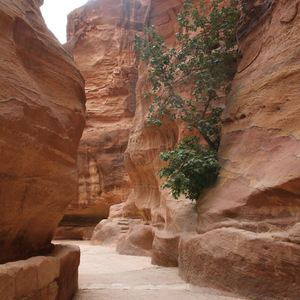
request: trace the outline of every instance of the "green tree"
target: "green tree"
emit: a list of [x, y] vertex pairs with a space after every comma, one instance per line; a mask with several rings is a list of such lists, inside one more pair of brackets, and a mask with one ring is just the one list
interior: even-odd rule
[[[144, 96], [151, 101], [147, 123], [161, 125], [164, 118], [174, 121], [178, 118], [185, 123], [188, 129], [197, 131], [203, 138], [208, 146], [201, 145], [200, 139], [196, 136], [184, 139], [174, 150], [161, 154], [161, 160], [169, 161], [169, 165], [159, 171], [158, 176], [167, 178], [164, 187], [170, 188], [173, 196], [177, 199], [183, 193], [192, 200], [196, 200], [204, 188], [212, 185], [218, 176], [219, 168], [217, 155], [220, 139], [220, 117], [223, 109], [213, 104], [222, 95], [227, 94], [230, 90], [230, 82], [235, 72], [236, 43], [235, 34], [236, 26], [241, 12], [238, 0], [215, 0], [210, 2], [210, 7], [206, 7], [202, 1], [197, 9], [193, 5], [193, 0], [185, 0], [183, 4], [184, 9], [178, 14], [178, 20], [181, 30], [176, 36], [178, 47], [169, 49], [165, 44], [164, 38], [156, 32], [155, 25], [144, 29], [144, 37], [135, 36], [135, 50], [139, 53], [140, 57], [148, 66], [148, 80], [151, 84], [151, 91]], [[191, 91], [191, 96], [187, 98], [182, 97], [180, 93], [180, 86], [188, 86]]]

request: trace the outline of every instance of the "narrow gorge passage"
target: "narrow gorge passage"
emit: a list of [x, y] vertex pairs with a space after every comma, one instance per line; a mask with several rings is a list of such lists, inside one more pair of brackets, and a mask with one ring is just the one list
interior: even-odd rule
[[72, 300], [97, 300], [132, 299], [149, 299], [196, 300], [219, 300], [242, 299], [226, 296], [218, 291], [206, 288], [197, 288], [197, 291], [190, 292], [188, 284], [181, 279], [178, 274], [178, 268], [170, 268], [151, 265], [151, 259], [147, 257], [120, 255], [112, 248], [89, 245], [89, 241], [64, 241], [63, 243], [79, 245], [81, 252], [81, 260], [79, 268], [79, 290]]

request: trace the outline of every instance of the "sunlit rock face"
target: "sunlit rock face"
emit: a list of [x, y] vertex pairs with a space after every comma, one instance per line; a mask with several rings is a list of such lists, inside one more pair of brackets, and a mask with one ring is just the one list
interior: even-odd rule
[[53, 35], [46, 27], [39, 10], [39, 5], [36, 1], [0, 0], [0, 7], [0, 160], [0, 263], [21, 259], [48, 251], [51, 247], [52, 236], [68, 205], [76, 196], [77, 178], [76, 167], [77, 149], [84, 125], [84, 81], [72, 59]]
[[256, 1], [244, 1], [248, 6], [249, 13], [247, 18], [243, 20], [238, 31], [240, 60], [235, 78], [233, 82], [231, 97], [228, 99], [223, 117], [222, 136], [219, 154], [222, 165], [221, 173], [217, 185], [199, 198], [197, 231], [202, 234], [181, 240], [179, 262], [181, 275], [192, 284], [213, 283], [225, 289], [237, 292], [248, 297], [262, 297], [262, 299], [298, 299], [300, 292], [300, 246], [298, 240], [292, 232], [299, 232], [300, 212], [300, 162], [299, 158], [300, 148], [299, 138], [300, 134], [299, 118], [300, 112], [299, 80], [300, 68], [299, 35], [300, 21], [297, 1]]
[[133, 38], [135, 33], [142, 30], [147, 6], [143, 2], [134, 0], [118, 1], [104, 0], [106, 1], [90, 1], [84, 6], [72, 12], [68, 18], [68, 42], [66, 47], [73, 54], [76, 63], [85, 78], [87, 103], [86, 125], [80, 145], [78, 155], [79, 182], [78, 193], [78, 198], [73, 201], [57, 232], [56, 237], [65, 238], [91, 238], [93, 229], [101, 219], [108, 217], [110, 205], [121, 203], [126, 200], [132, 189], [131, 182], [124, 166], [124, 153], [127, 147], [129, 132], [136, 107], [135, 87], [137, 79], [137, 73], [136, 58], [133, 52]]

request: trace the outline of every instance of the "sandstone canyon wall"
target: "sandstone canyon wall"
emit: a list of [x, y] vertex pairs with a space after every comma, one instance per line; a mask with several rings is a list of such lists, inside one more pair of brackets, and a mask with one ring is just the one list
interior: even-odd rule
[[[159, 153], [174, 146], [184, 133], [177, 124], [164, 124], [160, 129], [147, 127], [146, 120], [149, 105], [142, 96], [149, 90], [146, 81], [146, 68], [139, 64], [139, 77], [136, 88], [137, 108], [125, 156], [125, 164], [133, 185], [133, 191], [119, 215], [130, 217], [133, 203], [147, 225], [135, 227], [119, 242], [118, 249], [121, 253], [145, 254], [142, 244], [152, 241], [152, 246], [147, 250], [154, 263], [162, 265], [179, 265], [181, 276], [193, 285], [211, 285], [249, 297], [265, 299], [297, 299], [300, 293], [299, 223], [300, 219], [299, 162], [299, 78], [299, 1], [243, 1], [249, 13], [241, 20], [238, 33], [239, 45], [239, 59], [238, 70], [233, 82], [233, 89], [224, 111], [220, 152], [221, 174], [215, 187], [205, 192], [198, 201], [197, 227], [190, 203], [183, 199], [175, 201], [164, 191], [159, 188], [161, 183], [155, 174], [163, 165], [158, 158]], [[182, 1], [154, 1], [150, 4], [147, 25], [154, 24], [169, 46], [174, 46], [174, 34], [177, 30], [176, 15], [180, 9]], [[98, 228], [98, 232], [105, 231], [106, 225]], [[151, 236], [148, 226], [152, 228]], [[196, 229], [197, 233], [191, 234]]]
[[[133, 190], [125, 204], [117, 207], [113, 205], [109, 220], [103, 221], [96, 227], [92, 241], [95, 244], [108, 244], [108, 233], [118, 239], [123, 236], [119, 232], [127, 233], [118, 246], [118, 252], [125, 254], [137, 254], [152, 256], [154, 263], [173, 266], [177, 265], [178, 245], [179, 237], [181, 232], [194, 230], [196, 226], [196, 212], [192, 210], [194, 205], [188, 200], [182, 198], [180, 202], [174, 200], [168, 193], [160, 188], [162, 182], [157, 178], [156, 174], [163, 164], [159, 159], [159, 153], [172, 148], [182, 136], [182, 129], [178, 124], [166, 123], [160, 128], [147, 126], [147, 116], [150, 103], [145, 100], [144, 96], [149, 89], [146, 76], [147, 70], [143, 64], [139, 64], [138, 72], [139, 76], [136, 86], [136, 113], [133, 120], [127, 149], [125, 153], [125, 165], [133, 186]], [[176, 19], [177, 15], [182, 7], [182, 1], [146, 1], [147, 7], [144, 24], [149, 25], [155, 24], [160, 34], [164, 35], [169, 46], [174, 46], [175, 40], [175, 34], [178, 30]], [[137, 224], [137, 217], [141, 218], [140, 224], [131, 230], [132, 225]], [[152, 255], [153, 250], [157, 255]]]
[[[136, 107], [124, 160], [125, 166], [131, 180], [133, 189], [125, 203], [112, 206], [109, 219], [101, 222], [94, 231], [93, 244], [118, 243], [118, 252], [126, 254], [150, 255], [154, 264], [173, 266], [179, 265], [181, 276], [188, 282], [195, 285], [212, 285], [247, 297], [261, 299], [298, 299], [300, 285], [299, 228], [300, 217], [299, 176], [299, 70], [299, 1], [243, 0], [243, 4], [247, 6], [247, 13], [239, 25], [238, 38], [239, 55], [238, 70], [233, 82], [233, 88], [224, 110], [220, 151], [221, 173], [215, 186], [204, 193], [198, 201], [197, 213], [193, 209], [193, 204], [187, 199], [174, 200], [167, 191], [160, 188], [162, 182], [155, 174], [164, 165], [159, 159], [159, 153], [172, 148], [186, 134], [180, 124], [165, 123], [159, 128], [146, 126], [149, 103], [143, 98], [149, 89], [146, 67], [138, 61], [138, 74], [134, 73], [131, 92], [135, 93]], [[142, 30], [143, 25], [156, 25], [158, 32], [164, 36], [168, 46], [176, 46], [175, 34], [179, 29], [176, 20], [177, 13], [182, 9], [182, 0], [165, 0], [137, 1], [91, 1], [78, 12], [77, 22], [69, 21], [78, 29], [69, 27], [71, 36], [69, 48], [74, 50], [74, 56], [88, 82], [87, 97], [91, 99], [91, 122], [82, 143], [82, 153], [103, 153], [97, 158], [85, 154], [85, 163], [81, 163], [87, 179], [80, 181], [80, 190], [86, 191], [87, 182], [98, 182], [101, 156], [111, 163], [111, 158], [103, 149], [105, 144], [93, 140], [93, 136], [101, 138], [104, 131], [96, 131], [95, 127], [106, 127], [103, 116], [98, 119], [92, 110], [110, 110], [113, 98], [105, 87], [98, 90], [101, 80], [96, 83], [94, 68], [107, 86], [122, 84], [116, 78], [119, 71], [112, 73], [113, 67], [102, 74], [104, 54], [108, 58], [107, 65], [111, 66], [110, 52], [105, 50], [105, 45], [110, 44], [104, 37], [115, 37], [115, 32], [125, 34], [125, 41], [132, 42], [128, 29], [136, 23], [129, 22], [124, 28], [119, 18], [125, 10], [128, 17], [122, 20], [131, 20], [136, 11], [140, 11], [138, 25], [130, 34]], [[117, 62], [121, 56], [132, 57], [125, 65], [135, 66], [135, 57], [132, 49], [120, 47], [122, 54], [115, 52]], [[108, 108], [100, 107], [96, 99], [107, 102]], [[91, 58], [85, 56], [85, 48], [92, 49]], [[89, 202], [87, 192], [79, 201]], [[103, 31], [111, 28], [112, 36]], [[92, 20], [83, 26], [81, 20]], [[132, 116], [121, 119], [131, 122]], [[88, 146], [88, 140], [98, 146]], [[119, 97], [122, 92], [118, 91], [114, 97]], [[86, 18], [87, 11], [93, 18]], [[103, 29], [102, 36], [96, 29]], [[97, 183], [94, 190], [101, 189]], [[124, 194], [129, 195], [130, 188]]]
[[[193, 209], [193, 204], [188, 200], [181, 197], [180, 201], [176, 201], [169, 195], [167, 190], [161, 189], [162, 181], [156, 175], [160, 168], [164, 166], [163, 162], [159, 158], [159, 154], [164, 151], [172, 149], [176, 144], [184, 135], [184, 130], [180, 124], [169, 122], [164, 122], [160, 128], [147, 125], [147, 116], [150, 103], [145, 100], [144, 96], [148, 91], [150, 87], [147, 83], [147, 70], [144, 64], [139, 63], [139, 79], [136, 86], [137, 102], [137, 106], [136, 115], [134, 119], [127, 150], [125, 154], [125, 162], [126, 168], [131, 178], [134, 190], [128, 199], [124, 207], [124, 215], [131, 215], [127, 210], [134, 203], [141, 215], [145, 224], [144, 230], [145, 234], [144, 239], [147, 239], [148, 223], [153, 229], [153, 239], [151, 254], [153, 263], [168, 266], [177, 266], [178, 246], [179, 238], [182, 232], [194, 231], [196, 223], [196, 213]], [[175, 34], [179, 29], [176, 19], [178, 14], [182, 8], [182, 1], [155, 1], [149, 1], [149, 14], [147, 17], [147, 25], [155, 25], [158, 33], [164, 36], [166, 44], [170, 47], [176, 47]], [[138, 248], [138, 242], [131, 242], [131, 236], [137, 235], [134, 228], [128, 239], [127, 246], [123, 245], [121, 249], [132, 248]], [[123, 244], [127, 241], [122, 241]]]
[[111, 205], [124, 202], [127, 198], [132, 189], [131, 182], [124, 166], [124, 153], [127, 147], [132, 119], [135, 113], [136, 103], [135, 89], [137, 78], [136, 58], [132, 50], [134, 34], [143, 29], [147, 5], [141, 1], [126, 0], [108, 1], [90, 1], [84, 6], [72, 12], [68, 18], [68, 42], [66, 46], [73, 55], [76, 63], [84, 77], [86, 82], [87, 109], [86, 116], [86, 126], [79, 146], [78, 159], [79, 178], [78, 199], [74, 199], [56, 233], [56, 238], [90, 238], [95, 225], [101, 220], [108, 217], [109, 209]]
[[217, 185], [205, 193], [198, 201], [198, 235], [191, 237], [182, 237], [179, 250], [179, 265], [181, 277], [193, 284], [212, 284], [248, 297], [255, 297], [259, 299], [298, 299], [300, 294], [300, 247], [299, 243], [300, 229], [300, 144], [299, 140], [300, 128], [299, 120], [300, 110], [299, 82], [300, 78], [300, 54], [299, 42], [300, 16], [298, 11], [299, 1], [243, 1], [248, 7], [248, 15], [242, 22], [238, 31], [240, 60], [233, 84], [231, 96], [226, 103], [219, 154], [222, 167]]
[[41, 15], [39, 8], [43, 1], [0, 0], [0, 7], [0, 124], [0, 263], [22, 259], [47, 252], [52, 248], [51, 242], [54, 232], [68, 205], [76, 197], [77, 175], [76, 165], [77, 149], [84, 125], [84, 105], [85, 101], [84, 86], [84, 81], [73, 61], [54, 36], [47, 28]]

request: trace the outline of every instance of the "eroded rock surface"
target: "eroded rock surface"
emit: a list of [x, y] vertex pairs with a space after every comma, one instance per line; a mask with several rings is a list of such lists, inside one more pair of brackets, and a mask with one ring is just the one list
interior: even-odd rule
[[76, 10], [69, 15], [67, 48], [74, 56], [76, 62], [86, 81], [87, 110], [86, 117], [86, 126], [80, 144], [78, 156], [79, 180], [78, 194], [79, 198], [74, 200], [70, 206], [67, 214], [62, 222], [56, 237], [69, 238], [91, 238], [90, 230], [102, 219], [108, 217], [110, 205], [124, 202], [130, 194], [132, 186], [124, 165], [124, 153], [127, 147], [129, 136], [129, 131], [136, 107], [135, 87], [137, 79], [136, 59], [132, 49], [134, 33], [143, 29], [146, 7], [143, 1], [128, 0], [124, 1], [106, 1], [90, 1], [84, 6]]
[[[147, 126], [146, 121], [149, 104], [143, 97], [149, 89], [146, 80], [146, 67], [140, 63], [138, 72], [139, 76], [136, 88], [137, 108], [125, 156], [125, 165], [132, 181], [134, 191], [123, 207], [123, 215], [126, 215], [126, 204], [131, 207], [135, 206], [139, 211], [143, 221], [154, 228], [154, 237], [151, 252], [152, 262], [162, 265], [177, 265], [179, 256], [180, 273], [185, 280], [197, 285], [212, 284], [248, 297], [271, 299], [288, 297], [295, 300], [299, 294], [299, 264], [298, 223], [300, 218], [299, 163], [299, 86], [299, 24], [298, 1], [293, 2], [283, 1], [242, 1], [247, 5], [248, 14], [241, 22], [238, 33], [239, 39], [239, 62], [230, 97], [227, 101], [223, 117], [220, 157], [222, 168], [219, 179], [215, 186], [203, 194], [198, 204], [198, 222], [196, 235], [186, 235], [196, 229], [192, 205], [188, 200], [175, 201], [164, 191], [160, 189], [161, 182], [155, 174], [163, 165], [159, 158], [159, 153], [173, 147], [185, 134], [178, 124], [165, 123], [160, 129]], [[150, 3], [146, 25], [156, 25], [158, 32], [165, 37], [167, 46], [175, 46], [176, 16], [181, 7], [181, 1], [157, 1]], [[122, 249], [132, 246], [129, 233], [119, 244]]]
[[154, 236], [154, 231], [152, 226], [141, 224], [135, 225], [125, 237], [119, 241], [116, 251], [121, 254], [141, 256], [152, 256], [152, 248]]
[[180, 242], [179, 253], [179, 268], [181, 277], [190, 284], [197, 285], [217, 286], [218, 288], [245, 296], [249, 299], [299, 299], [299, 277], [300, 267], [299, 244], [285, 242], [274, 239], [270, 233], [256, 233], [231, 227], [227, 228], [222, 227], [208, 232], [201, 235], [196, 235], [192, 237], [182, 237]]
[[49, 251], [53, 234], [69, 203], [76, 197], [77, 175], [76, 168], [77, 148], [84, 125], [84, 81], [73, 61], [54, 36], [46, 27], [39, 10], [42, 1], [0, 0], [0, 7], [0, 160], [0, 263], [22, 259]]
[[0, 265], [0, 297], [4, 300], [35, 299], [64, 300], [72, 298], [72, 297], [78, 289], [78, 268], [80, 260], [80, 250], [77, 246], [63, 245], [56, 245], [53, 251], [46, 256], [38, 256], [25, 260], [21, 260]]
[[[248, 13], [240, 24], [238, 35], [239, 59], [237, 73], [233, 82], [231, 95], [224, 110], [220, 152], [221, 172], [217, 184], [202, 195], [198, 202], [198, 214], [193, 209], [193, 204], [187, 199], [173, 200], [166, 190], [160, 188], [162, 182], [155, 176], [163, 164], [159, 159], [159, 153], [172, 148], [186, 133], [179, 124], [165, 122], [160, 128], [146, 126], [149, 104], [143, 96], [149, 91], [146, 66], [139, 62], [135, 90], [136, 108], [125, 156], [125, 165], [134, 189], [125, 202], [112, 212], [109, 219], [101, 222], [94, 233], [93, 243], [118, 243], [119, 251], [141, 255], [151, 255], [153, 264], [176, 266], [179, 261], [180, 274], [186, 281], [196, 285], [214, 285], [245, 296], [260, 299], [297, 299], [299, 292], [299, 222], [300, 218], [299, 165], [299, 73], [299, 1], [244, 0]], [[90, 61], [83, 56], [85, 46], [93, 49], [92, 43], [84, 32], [110, 25], [112, 32], [126, 24], [125, 28], [140, 31], [144, 25], [156, 25], [158, 32], [164, 36], [168, 46], [176, 46], [175, 34], [179, 29], [176, 20], [177, 13], [181, 10], [183, 1], [124, 1], [128, 15], [132, 16], [132, 7], [143, 12], [144, 21], [132, 22], [132, 17], [122, 18], [128, 22], [119, 21], [117, 12], [122, 2], [116, 1], [114, 6], [108, 5], [98, 11], [94, 7], [92, 22], [83, 26], [80, 18], [72, 25], [70, 45], [82, 42], [81, 60]], [[95, 175], [99, 170], [97, 158], [85, 161], [87, 179], [96, 184], [86, 184], [97, 196], [100, 179]], [[87, 94], [93, 101], [100, 99], [98, 85], [92, 85]], [[120, 227], [140, 216], [138, 227], [127, 226], [129, 232], [121, 232]], [[100, 47], [92, 51], [101, 53], [101, 59], [108, 58], [105, 62], [110, 65], [110, 56]], [[89, 65], [103, 76], [93, 57]], [[111, 98], [106, 96], [107, 111], [111, 110]], [[125, 52], [134, 62], [134, 52]], [[98, 1], [90, 1], [90, 6], [97, 5]], [[91, 137], [96, 121], [90, 127]], [[81, 181], [82, 192], [88, 189], [82, 187], [85, 181]], [[116, 80], [113, 74], [109, 85]], [[97, 40], [97, 34], [88, 33]], [[152, 247], [147, 246], [153, 238]], [[93, 92], [97, 97], [92, 98]]]
[[[155, 235], [153, 240], [152, 259], [152, 263], [169, 266], [176, 266], [177, 262], [179, 237], [182, 232], [194, 230], [196, 225], [196, 213], [193, 209], [193, 205], [190, 201], [182, 198], [178, 202], [170, 196], [167, 191], [160, 188], [162, 181], [158, 178], [156, 174], [164, 165], [159, 158], [159, 153], [173, 148], [176, 144], [185, 134], [183, 128], [178, 123], [165, 122], [160, 128], [153, 126], [147, 126], [147, 118], [150, 102], [145, 100], [144, 95], [149, 91], [150, 87], [147, 81], [147, 70], [144, 64], [140, 62], [139, 69], [139, 77], [136, 88], [137, 100], [137, 108], [129, 140], [128, 147], [125, 154], [125, 165], [132, 181], [134, 191], [129, 198], [127, 203], [134, 203], [138, 209], [145, 223], [149, 224], [153, 227]], [[160, 1], [157, 0], [148, 2], [148, 8], [149, 12], [146, 23], [148, 25], [155, 25], [159, 34], [164, 36], [166, 44], [171, 47], [176, 46], [175, 39], [175, 34], [178, 30], [177, 15], [182, 8], [182, 1]], [[124, 207], [124, 213], [126, 213], [126, 204]]]
[[[96, 228], [92, 239], [92, 243], [105, 243], [104, 238], [111, 229], [113, 225], [119, 222], [116, 218], [130, 219], [140, 217], [142, 220], [140, 226], [151, 226], [153, 234], [153, 249], [147, 249], [147, 255], [151, 254], [153, 263], [171, 266], [177, 266], [177, 261], [179, 236], [182, 232], [195, 230], [197, 214], [193, 209], [194, 204], [182, 197], [180, 201], [176, 201], [165, 191], [160, 188], [162, 181], [158, 179], [156, 175], [160, 168], [164, 166], [159, 157], [160, 152], [172, 149], [179, 140], [186, 134], [180, 124], [165, 122], [162, 127], [147, 126], [147, 118], [150, 103], [146, 101], [144, 95], [148, 92], [150, 87], [147, 81], [147, 68], [139, 61], [138, 80], [135, 87], [136, 97], [136, 112], [133, 120], [127, 149], [125, 153], [125, 165], [133, 186], [133, 190], [122, 207], [120, 216], [114, 217], [110, 215], [109, 219], [101, 222]], [[175, 34], [179, 29], [176, 19], [179, 12], [182, 8], [182, 1], [156, 1], [135, 1], [136, 6], [142, 5], [146, 7], [143, 23], [139, 26], [140, 34], [143, 26], [155, 25], [159, 33], [164, 36], [168, 46], [175, 46]], [[136, 236], [132, 244], [131, 235], [135, 236], [135, 230], [131, 228], [125, 238], [118, 234], [113, 234], [115, 244], [119, 239], [118, 251], [132, 251], [136, 254], [146, 253], [142, 247], [138, 250]], [[177, 250], [170, 257], [170, 247]], [[145, 236], [141, 234], [140, 238], [145, 240]], [[136, 56], [131, 48], [131, 55]]]
[[228, 224], [232, 226], [258, 232], [262, 231], [287, 229], [296, 223], [300, 215], [300, 177], [300, 161], [298, 156], [300, 148], [299, 138], [300, 132], [298, 117], [300, 109], [299, 100], [299, 89], [298, 85], [300, 68], [299, 61], [300, 56], [297, 33], [299, 29], [299, 14], [289, 23], [281, 22], [296, 7], [287, 1], [279, 1], [267, 11], [269, 16], [263, 19], [245, 36], [239, 42], [239, 51], [241, 58], [236, 76], [233, 82], [232, 94], [228, 101], [223, 115], [222, 138], [219, 154], [222, 165], [221, 175], [218, 185], [201, 199], [200, 213], [198, 231], [202, 232]]
[[[300, 219], [300, 162], [299, 158], [300, 146], [299, 139], [300, 133], [299, 120], [300, 106], [299, 83], [300, 66], [299, 37], [300, 19], [298, 11], [298, 1], [263, 1], [259, 4], [251, 2], [250, 9], [261, 11], [260, 17], [256, 19], [250, 31], [246, 28], [247, 33], [239, 39], [240, 60], [237, 73], [233, 82], [232, 94], [226, 105], [222, 130], [221, 144], [219, 153], [222, 167], [217, 185], [199, 199], [197, 232], [203, 234], [181, 240], [179, 264], [181, 275], [189, 282], [196, 284], [203, 283], [213, 283], [219, 286], [239, 293], [245, 296], [260, 299], [298, 299], [300, 292], [300, 262], [297, 225]], [[245, 33], [242, 23], [239, 33]]]

